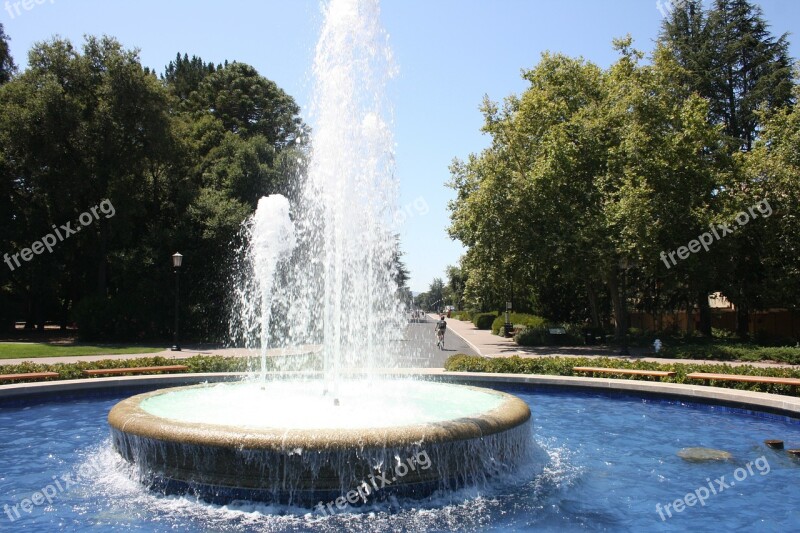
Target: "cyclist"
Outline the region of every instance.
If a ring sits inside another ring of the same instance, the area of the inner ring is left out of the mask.
[[[436,322],[435,330],[437,337],[437,347],[443,350],[444,348],[444,337],[447,325],[446,323],[445,316],[441,314],[440,320]]]

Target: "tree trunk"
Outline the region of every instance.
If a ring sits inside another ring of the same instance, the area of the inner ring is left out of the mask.
[[[749,307],[746,305],[740,305],[736,304],[737,322],[737,334],[741,340],[745,340],[749,339]]]
[[[708,300],[708,294],[702,290],[698,295],[699,317],[699,330],[702,335],[708,337],[712,337],[712,322],[711,309]]]
[[[693,302],[689,301],[687,296],[686,305],[686,326],[685,333],[688,337],[694,330],[693,328],[694,318],[694,307]]]
[[[591,282],[587,281],[586,283],[588,299],[589,303],[592,326],[595,328],[599,328],[601,326],[600,322],[597,298],[597,294],[595,289]]]
[[[624,296],[621,291],[620,285],[617,279],[617,273],[613,271],[609,274],[607,274],[606,279],[611,295],[615,319],[615,335],[618,340],[622,340],[625,336],[627,332],[627,323],[628,315]]]
[[[99,239],[98,253],[99,255],[97,267],[97,283],[96,290],[98,295],[103,296],[107,296],[107,247],[108,233],[107,226],[101,223]]]

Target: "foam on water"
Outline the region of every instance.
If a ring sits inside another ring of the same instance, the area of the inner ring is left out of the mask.
[[[178,529],[227,532],[270,531],[370,532],[381,531],[480,531],[493,522],[491,517],[502,511],[509,499],[522,492],[531,493],[541,471],[541,464],[525,464],[511,476],[499,477],[482,487],[471,486],[435,494],[425,501],[398,498],[374,499],[358,507],[349,507],[343,512],[328,515],[307,507],[235,500],[225,505],[210,504],[192,497],[156,494],[136,481],[136,468],[119,457],[106,442],[87,451],[84,462],[102,466],[98,472],[85,482],[84,489],[92,493],[97,502],[90,504],[76,501],[74,507],[75,514],[91,517],[91,525],[95,527],[150,523],[147,530],[162,531]],[[554,475],[545,481],[553,490],[563,481]],[[531,505],[542,505],[540,501],[530,501]]]

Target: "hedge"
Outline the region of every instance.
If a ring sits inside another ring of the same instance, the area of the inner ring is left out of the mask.
[[[663,350],[659,353],[660,357],[680,359],[701,359],[718,360],[767,361],[771,360],[795,365],[800,364],[800,348],[794,347],[767,347],[744,344],[725,344],[721,343],[707,344],[689,344],[685,345],[665,343]]]
[[[486,313],[478,313],[472,315],[472,321],[476,328],[483,330],[490,330],[495,319],[499,314],[496,312],[490,312]]]
[[[472,319],[473,312],[468,310],[463,310],[461,311],[456,311],[451,313],[451,318],[464,321],[471,321]]]
[[[562,357],[544,357],[522,358],[518,356],[499,358],[486,358],[461,354],[449,357],[445,364],[445,370],[457,372],[474,372],[571,376],[584,376],[584,373],[573,372],[572,368],[578,366],[588,366],[610,368],[671,371],[676,373],[675,377],[661,379],[660,381],[700,385],[705,382],[685,378],[688,374],[696,372],[779,377],[800,378],[800,369],[754,367],[750,365],[733,366],[726,364],[696,364],[660,363],[637,360],[624,360],[612,358]],[[723,381],[725,382],[711,382],[718,387],[763,392],[793,396],[798,396],[798,392],[788,385],[779,385]],[[654,380],[648,376],[615,376],[621,379]]]
[[[547,320],[542,317],[536,315],[520,313],[511,313],[509,319],[514,326],[524,326],[528,328],[544,327],[547,323]],[[501,335],[504,328],[505,320],[505,314],[501,313],[492,323],[492,333],[496,335]]]
[[[53,380],[85,379],[89,377],[82,373],[86,370],[162,366],[181,364],[189,366],[187,373],[225,372],[238,372],[249,371],[250,358],[197,355],[182,360],[159,357],[148,357],[132,359],[114,359],[86,362],[43,364],[32,361],[14,365],[0,365],[0,374],[14,374],[40,372],[56,372],[60,375]],[[14,380],[15,383],[23,383],[33,380]],[[267,361],[271,365],[272,361]]]
[[[585,343],[580,326],[573,324],[567,324],[565,325],[558,325],[531,327],[524,329],[516,335],[514,339],[517,344],[521,346],[570,346],[581,345]],[[565,334],[550,334],[550,327],[561,327],[565,329]]]

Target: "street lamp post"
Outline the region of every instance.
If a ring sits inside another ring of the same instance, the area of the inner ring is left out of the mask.
[[[179,289],[180,291],[179,275],[183,257],[179,252],[172,255],[172,263],[175,274],[175,308],[174,312],[175,320],[173,345],[171,349],[173,351],[182,351],[179,342]]]
[[[504,330],[504,337],[510,337],[513,330],[513,325],[510,320],[510,315],[512,308],[512,302],[507,300],[506,305],[505,317]]]

